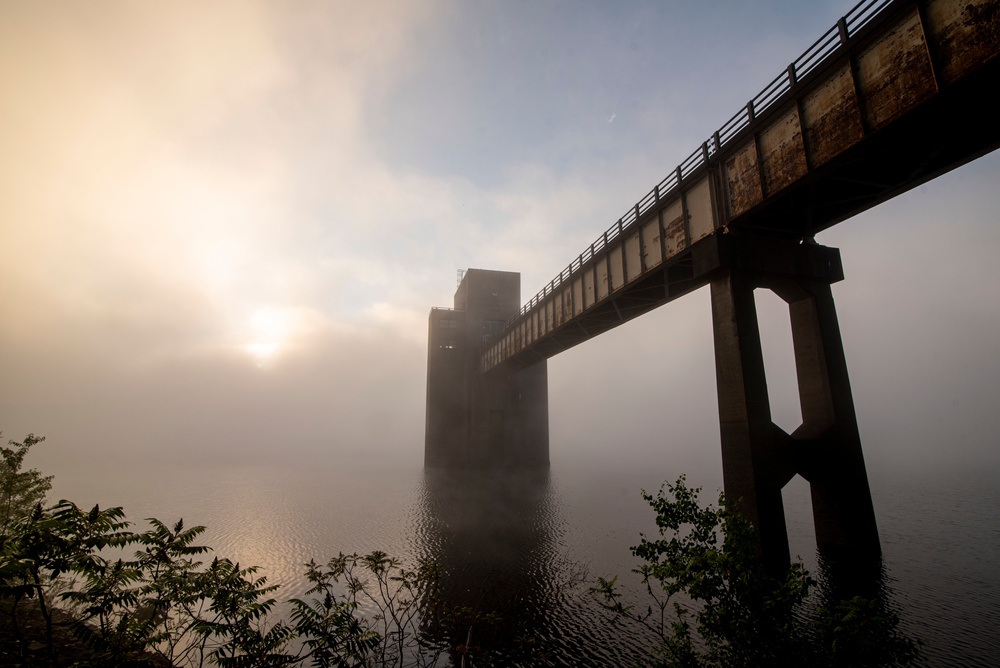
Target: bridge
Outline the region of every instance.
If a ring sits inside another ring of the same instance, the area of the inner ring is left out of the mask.
[[[463,277],[452,309],[433,309],[430,316],[425,460],[428,466],[548,464],[546,359],[707,284],[711,293],[725,492],[758,529],[761,551],[780,561],[789,557],[780,489],[796,474],[810,482],[817,542],[822,549],[878,554],[879,543],[844,354],[830,284],[844,279],[838,250],[815,244],[814,234],[1000,147],[1000,128],[990,95],[1000,87],[1000,0],[867,0],[854,7],[522,307],[518,273],[469,270]],[[803,423],[789,435],[771,422],[753,291],[767,287],[788,303]]]

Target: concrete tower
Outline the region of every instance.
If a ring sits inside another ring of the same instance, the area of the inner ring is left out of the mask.
[[[439,467],[500,467],[547,466],[549,462],[547,386],[547,367],[544,359],[529,367],[513,370],[500,367],[483,374],[481,368],[482,344],[499,330],[506,320],[518,312],[520,305],[520,274],[511,272],[470,269],[464,275],[455,295],[453,309],[433,308],[429,316],[425,449],[425,465]]]

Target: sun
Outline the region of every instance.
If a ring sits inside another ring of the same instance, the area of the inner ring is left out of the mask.
[[[298,319],[297,314],[294,310],[271,307],[259,307],[253,311],[249,319],[249,323],[251,334],[251,341],[242,346],[243,350],[250,354],[257,362],[258,366],[263,366],[265,362],[271,361],[280,351],[287,347],[295,328]]]

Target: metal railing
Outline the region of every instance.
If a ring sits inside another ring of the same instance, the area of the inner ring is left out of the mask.
[[[788,94],[805,77],[845,46],[850,38],[870,22],[895,0],[863,0],[828,30],[748,103],[666,177],[632,207],[539,292],[522,307],[518,313],[507,320],[497,337],[502,336],[514,322],[531,311],[557,289],[567,282],[612,241],[630,230],[645,213],[678,190],[685,179],[705,165],[759,116]]]

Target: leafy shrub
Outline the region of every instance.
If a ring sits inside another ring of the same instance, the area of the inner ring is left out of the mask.
[[[134,532],[120,507],[84,510],[64,499],[46,509],[42,502],[52,480],[33,470],[21,471],[27,450],[42,440],[29,435],[22,444],[3,449],[0,489],[4,490],[7,513],[0,535],[0,596],[21,645],[22,663],[29,664],[27,639],[21,632],[19,614],[26,599],[35,599],[44,622],[48,665],[58,665],[52,601],[74,613],[70,629],[90,650],[73,665],[112,666],[166,665],[243,667],[290,666],[432,666],[444,648],[425,645],[418,634],[421,611],[437,572],[423,563],[413,570],[383,553],[340,555],[323,567],[310,561],[304,575],[312,584],[309,600],[293,599],[290,621],[268,621],[275,607],[274,587],[253,567],[242,567],[228,559],[215,558],[207,565],[197,559],[211,549],[194,543],[205,527],[185,528],[182,520],[171,526],[153,518],[147,531]]]
[[[808,609],[809,589],[817,584],[799,562],[777,575],[767,569],[756,553],[754,527],[720,495],[718,505],[702,507],[697,500],[700,489],[688,487],[682,475],[675,483],[665,485],[656,496],[642,494],[656,514],[658,538],[641,537],[641,543],[630,550],[642,563],[633,571],[640,575],[650,602],[645,611],[625,603],[616,578],[600,579],[592,591],[616,623],[634,623],[652,633],[659,643],[655,656],[650,657],[650,665],[695,667],[708,666],[745,667],[770,665],[821,666],[899,666],[912,664],[918,654],[916,644],[898,631],[898,616],[882,601],[858,597]]]

